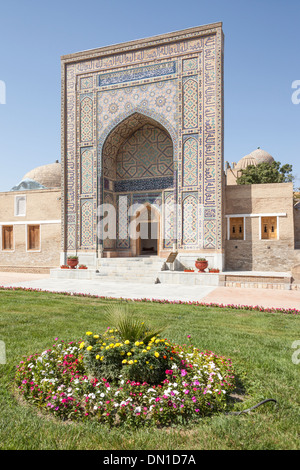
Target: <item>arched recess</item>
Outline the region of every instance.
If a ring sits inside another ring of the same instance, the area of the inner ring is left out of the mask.
[[[119,198],[127,195],[130,207],[133,194],[139,194],[143,200],[143,194],[158,193],[162,199],[163,190],[175,191],[174,178],[177,178],[174,167],[174,142],[168,130],[159,121],[139,112],[134,112],[121,121],[109,132],[103,141],[103,134],[99,141],[99,150],[101,149],[98,160],[98,206],[106,200],[108,194],[113,198],[116,211],[118,215]],[[131,242],[129,232],[127,232],[127,239],[123,237],[118,242],[118,226],[115,249],[132,251],[127,255],[134,255],[141,251]],[[124,222],[129,228],[130,220],[129,214],[127,220],[122,215],[122,233],[124,233]],[[120,221],[116,220],[117,227]],[[159,231],[161,226],[159,222]]]

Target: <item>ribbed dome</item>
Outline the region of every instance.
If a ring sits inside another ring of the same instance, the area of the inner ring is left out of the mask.
[[[23,180],[27,180],[27,179],[35,181],[46,188],[61,188],[61,164],[58,162],[55,163],[41,166],[34,169],[27,173],[23,178]]]
[[[246,155],[248,156],[243,157],[237,164],[235,168],[236,169],[241,170],[246,168],[250,165],[257,165],[257,162],[255,158],[250,155]]]

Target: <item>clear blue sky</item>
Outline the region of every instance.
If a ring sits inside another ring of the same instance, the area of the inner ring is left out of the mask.
[[[300,79],[300,58],[299,54],[300,34],[300,0],[288,0],[161,0],[138,1],[134,0],[90,0],[86,2],[75,0],[46,1],[28,0],[11,0],[0,4],[0,80],[6,83],[6,105],[0,104],[0,148],[1,168],[0,191],[6,191],[19,182],[26,173],[36,166],[51,163],[60,158],[60,59],[62,55],[142,38],[215,22],[222,21],[225,39],[225,161],[235,162],[258,147],[268,151],[278,162],[292,164],[297,186],[300,187],[300,105],[291,104],[292,82]]]

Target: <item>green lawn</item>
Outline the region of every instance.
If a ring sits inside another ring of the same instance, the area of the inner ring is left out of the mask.
[[[133,309],[154,326],[168,325],[164,333],[171,341],[181,344],[187,342],[187,334],[192,335],[192,343],[202,350],[208,350],[231,358],[239,380],[238,399],[234,404],[233,411],[246,409],[267,398],[273,398],[279,403],[278,409],[270,402],[249,413],[238,416],[221,414],[201,420],[196,427],[130,431],[106,428],[95,423],[75,423],[61,422],[46,416],[31,406],[20,402],[14,390],[14,376],[16,366],[23,357],[50,348],[55,338],[67,340],[79,340],[87,330],[102,332],[107,326],[102,319],[103,308],[109,300],[34,292],[1,290],[0,295],[0,339],[6,344],[7,365],[0,365],[0,449],[16,449],[20,450],[43,449],[152,450],[245,449],[299,449],[300,420],[299,415],[299,378],[300,366],[292,363],[292,343],[300,338],[300,316],[279,313],[269,313],[221,308],[139,302],[134,303]]]

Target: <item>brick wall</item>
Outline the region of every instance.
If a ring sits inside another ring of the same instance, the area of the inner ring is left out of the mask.
[[[273,271],[277,272],[290,271],[293,265],[298,262],[300,257],[295,247],[294,211],[293,206],[293,187],[292,183],[284,183],[280,184],[243,185],[231,186],[226,186],[226,215],[245,215],[245,240],[228,240],[227,234],[225,245],[225,266],[226,270],[248,271]],[[277,229],[279,233],[279,240],[260,240],[260,214],[279,214]]]

